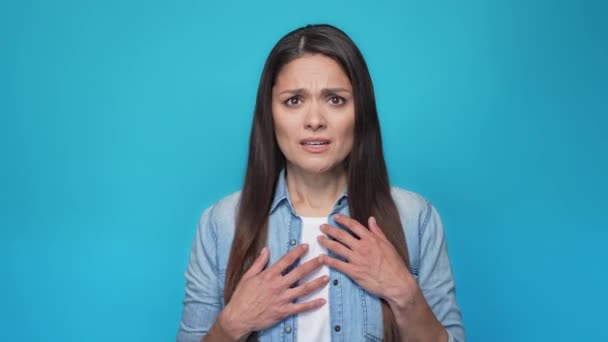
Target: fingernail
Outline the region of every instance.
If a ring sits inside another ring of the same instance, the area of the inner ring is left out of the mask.
[[[339,219],[340,218],[340,214],[336,214],[335,216],[334,214],[334,219]]]
[[[325,275],[325,277],[324,275],[322,279],[325,283],[326,282],[329,280],[329,276]]]
[[[377,224],[375,219],[376,218],[372,216],[371,219],[372,224],[375,226],[377,226]]]
[[[263,248],[260,253],[260,255],[265,255],[267,251],[267,247],[266,246],[264,247]]]
[[[307,243],[304,243],[303,245],[303,249],[306,250],[308,250],[309,246]]]

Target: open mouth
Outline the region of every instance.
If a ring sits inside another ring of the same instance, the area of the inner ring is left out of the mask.
[[[314,141],[316,142],[303,142],[302,145],[309,146],[318,146],[327,145],[330,143],[328,142]]]
[[[303,139],[299,142],[303,145],[309,146],[313,146],[326,145],[330,143],[330,140],[326,138],[320,137],[309,137],[304,139]]]
[[[330,141],[329,140],[324,138],[313,137],[311,138],[303,139],[300,143],[305,151],[311,153],[321,153],[327,151],[329,148]]]

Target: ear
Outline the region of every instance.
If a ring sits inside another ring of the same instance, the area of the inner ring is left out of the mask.
[[[379,237],[383,240],[387,242],[388,242],[388,240],[385,235],[381,229],[378,225],[374,217],[370,216],[368,220],[369,230],[375,235]]]

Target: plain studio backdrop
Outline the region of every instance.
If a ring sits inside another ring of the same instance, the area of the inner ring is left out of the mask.
[[[241,187],[257,85],[266,56],[277,40],[292,29],[311,23],[330,23],[346,31],[362,49],[374,82],[391,183],[424,195],[437,207],[444,223],[468,341],[606,341],[608,233],[608,150],[608,11],[604,1],[401,1],[392,3],[364,1],[249,2],[189,1],[31,1],[1,1],[0,17],[0,341],[174,341],[184,296],[184,272],[201,210]]]

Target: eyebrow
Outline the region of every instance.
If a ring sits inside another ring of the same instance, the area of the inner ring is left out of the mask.
[[[324,95],[335,93],[351,93],[351,91],[345,88],[325,88],[321,90],[321,94]],[[298,95],[307,94],[308,92],[303,88],[299,88],[297,89],[290,89],[282,91],[279,95],[286,94],[286,93],[291,94]]]

